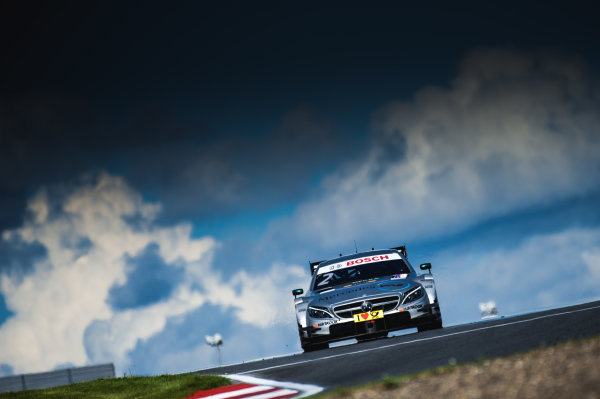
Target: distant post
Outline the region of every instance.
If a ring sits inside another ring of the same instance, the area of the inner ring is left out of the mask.
[[[487,319],[494,318],[498,317],[498,313],[497,309],[496,304],[494,301],[491,301],[487,302],[479,303],[479,309],[481,313],[482,319]]]
[[[220,346],[223,345],[223,340],[222,336],[218,333],[217,333],[213,336],[208,336],[208,334],[205,338],[208,345],[216,348],[218,357],[218,363],[220,367],[221,365],[221,359]]]

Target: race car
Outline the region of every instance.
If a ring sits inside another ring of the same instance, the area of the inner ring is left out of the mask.
[[[420,264],[420,274],[414,270],[407,258],[405,246],[382,250],[374,250],[336,258],[325,261],[310,263],[312,278],[305,296],[303,288],[293,290],[295,306],[301,346],[305,352],[325,348],[332,342],[354,338],[359,341],[384,337],[391,331],[416,327],[420,332],[432,329],[442,328],[442,318],[430,263]]]

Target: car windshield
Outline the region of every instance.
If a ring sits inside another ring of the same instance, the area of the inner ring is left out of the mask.
[[[314,291],[319,291],[341,285],[354,284],[374,279],[401,274],[409,274],[410,270],[403,260],[399,259],[393,259],[395,260],[364,264],[344,268],[320,274],[315,277],[313,288]]]

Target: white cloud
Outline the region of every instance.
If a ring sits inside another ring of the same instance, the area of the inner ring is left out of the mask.
[[[135,347],[138,340],[145,340],[162,331],[166,324],[168,318],[184,314],[202,305],[206,299],[198,291],[190,291],[186,288],[180,288],[167,300],[137,309],[130,309],[114,313],[110,319],[104,320],[97,320],[86,333],[85,342],[90,356],[94,363],[115,362],[122,368],[129,363],[128,352]]]
[[[476,320],[479,316],[477,303],[493,300],[497,303],[499,315],[507,315],[567,305],[600,299],[600,272],[600,228],[591,229],[571,229],[559,233],[535,235],[524,240],[515,248],[497,249],[483,255],[461,254],[450,251],[438,254],[433,260],[434,272],[443,313],[448,321],[455,323]]]
[[[29,208],[32,216],[21,228],[3,233],[3,239],[19,238],[29,243],[38,242],[46,248],[48,256],[34,265],[32,272],[20,278],[2,275],[0,288],[8,307],[15,314],[0,327],[0,356],[3,362],[13,367],[15,373],[43,371],[68,362],[79,365],[102,361],[115,361],[118,370],[127,370],[129,363],[128,354],[138,344],[163,330],[168,319],[188,313],[209,301],[222,307],[231,307],[240,320],[259,327],[274,323],[282,305],[290,302],[287,294],[284,303],[281,289],[306,276],[297,268],[276,266],[258,275],[251,276],[242,271],[227,280],[211,267],[212,251],[218,244],[211,238],[191,238],[192,227],[186,223],[164,228],[153,223],[160,205],[148,203],[121,178],[102,173],[97,179],[76,188],[64,198],[49,198],[48,191],[42,190],[30,201]],[[156,244],[166,264],[174,263],[184,268],[185,278],[165,300],[132,309],[114,310],[106,303],[111,287],[126,284],[126,259],[139,253],[151,244]],[[77,245],[82,239],[89,243],[83,252]],[[48,204],[52,202],[61,205],[55,210]],[[135,226],[125,220],[135,218]]]
[[[596,286],[600,286],[600,248],[595,248],[583,252],[581,256],[582,263],[577,263],[578,267],[585,265],[589,273],[591,279],[589,280],[593,283],[597,283]]]
[[[275,324],[279,324],[283,321],[287,324],[292,324],[296,321],[291,299],[291,291],[307,283],[310,279],[307,268],[296,266],[273,265],[267,273],[254,276],[243,270],[235,274],[230,282],[232,287],[237,287],[239,294],[235,295],[230,294],[225,298],[221,299],[222,303],[226,303],[236,308],[236,316],[243,322],[263,327],[271,327]],[[211,298],[217,298],[221,291],[220,287],[215,287],[209,294]],[[285,304],[290,306],[281,305]]]
[[[565,55],[533,54],[509,50],[479,50],[466,57],[457,76],[448,87],[428,87],[418,91],[411,101],[391,103],[373,115],[374,139],[366,159],[349,171],[336,173],[324,181],[322,196],[300,206],[294,218],[273,227],[273,236],[294,231],[301,237],[332,248],[355,239],[366,239],[385,230],[406,241],[456,232],[489,218],[501,216],[525,207],[547,204],[560,199],[581,195],[600,186],[600,88],[597,77],[589,75],[584,65],[577,59]]]

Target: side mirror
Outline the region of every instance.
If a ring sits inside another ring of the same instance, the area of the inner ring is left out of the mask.
[[[302,295],[304,293],[303,289],[295,289],[291,291],[294,296],[295,297],[299,295]]]
[[[420,265],[420,269],[423,270],[429,270],[431,274],[430,268],[431,270],[431,263],[424,263]]]

